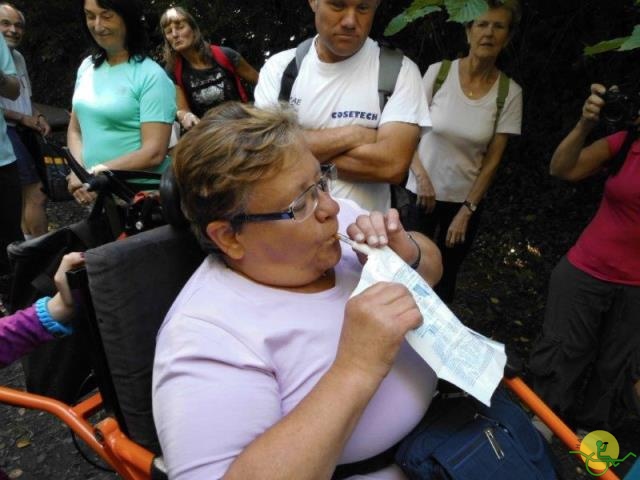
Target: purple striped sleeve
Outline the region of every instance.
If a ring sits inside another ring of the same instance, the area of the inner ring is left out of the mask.
[[[0,368],[6,366],[32,350],[43,343],[52,340],[54,337],[44,329],[39,320],[34,307],[33,306],[26,309],[18,311],[12,315],[0,319]]]

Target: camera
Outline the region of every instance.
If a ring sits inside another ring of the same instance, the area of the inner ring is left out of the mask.
[[[609,89],[600,97],[606,102],[600,113],[600,117],[610,126],[620,128],[625,127],[634,122],[638,118],[640,107],[640,94],[638,93],[632,95],[624,93],[616,89]]]

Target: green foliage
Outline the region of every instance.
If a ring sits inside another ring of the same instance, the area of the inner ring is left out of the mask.
[[[396,34],[403,29],[410,23],[434,12],[444,10],[448,13],[449,21],[463,24],[471,21],[486,12],[489,7],[486,0],[414,0],[410,6],[403,12],[392,19],[385,30],[384,35],[389,36]]]
[[[397,33],[406,27],[410,23],[429,14],[441,10],[442,0],[414,0],[410,7],[403,12],[392,19],[388,25],[384,32],[384,36],[391,36]]]
[[[585,55],[590,56],[611,51],[629,51],[640,47],[640,25],[636,25],[631,35],[626,37],[620,37],[600,42],[594,45],[585,47],[584,52]],[[636,0],[636,4],[640,4],[640,0]]]
[[[467,23],[482,15],[487,11],[489,7],[486,0],[445,0],[445,6],[449,14],[449,20],[458,23]]]
[[[584,47],[584,54],[590,56],[611,51],[629,51],[640,47],[640,25],[636,25],[630,35],[626,37],[621,37],[603,41],[591,46]],[[640,0],[634,0],[634,4],[636,7],[640,6]]]
[[[598,54],[614,50],[619,50],[622,45],[629,37],[620,37],[600,42],[594,45],[585,47],[584,54],[589,56]]]
[[[624,43],[620,46],[619,51],[626,51],[635,49],[640,47],[640,25],[636,25],[631,35],[625,39]]]

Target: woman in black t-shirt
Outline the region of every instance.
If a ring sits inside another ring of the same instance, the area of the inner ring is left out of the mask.
[[[164,12],[160,20],[160,26],[163,32],[164,40],[163,55],[166,69],[176,85],[177,107],[177,120],[186,131],[199,122],[200,118],[211,108],[225,101],[232,100],[248,100],[241,79],[254,86],[258,81],[258,73],[239,53],[232,49],[209,44],[204,41],[200,30],[192,15],[180,7],[172,7]]]

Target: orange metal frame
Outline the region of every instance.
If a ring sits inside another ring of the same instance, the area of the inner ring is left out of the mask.
[[[153,454],[129,439],[120,429],[115,419],[108,417],[94,425],[88,419],[102,408],[102,399],[99,393],[94,395],[74,406],[46,397],[0,386],[0,403],[47,412],[57,417],[82,439],[94,452],[123,478],[127,480],[147,480],[151,478],[152,465],[154,458]]]
[[[537,394],[526,385],[522,379],[518,377],[503,379],[507,385],[521,400],[526,405],[533,411],[570,450],[580,450],[580,440],[575,434],[540,398]],[[619,477],[610,469],[597,477],[604,480],[619,480]],[[578,457],[581,461],[583,457]]]
[[[79,436],[86,444],[125,480],[150,480],[154,455],[128,438],[120,429],[115,419],[108,417],[94,425],[88,419],[102,408],[102,399],[99,393],[74,406],[46,397],[0,386],[0,403],[47,412],[57,417]],[[580,443],[580,439],[576,435],[518,376],[513,378],[503,378],[506,384],[551,430],[570,450],[575,450]],[[620,480],[617,475],[610,469],[598,477],[604,480]]]

